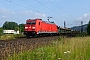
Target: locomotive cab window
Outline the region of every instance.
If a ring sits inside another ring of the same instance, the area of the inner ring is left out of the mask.
[[[32,21],[31,24],[36,24],[36,22],[34,21]]]
[[[32,22],[27,22],[27,24],[36,24],[36,22],[34,21],[30,21]]]
[[[39,24],[40,26],[40,21]]]

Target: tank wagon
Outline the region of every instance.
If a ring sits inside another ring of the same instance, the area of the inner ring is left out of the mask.
[[[31,36],[44,35],[54,35],[58,34],[58,32],[57,25],[54,23],[43,21],[41,20],[43,19],[30,19],[26,20],[26,23],[24,27],[24,33],[27,37]]]

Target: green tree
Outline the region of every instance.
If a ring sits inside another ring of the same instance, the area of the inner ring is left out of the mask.
[[[13,30],[18,31],[19,29],[19,27],[15,27],[15,29]]]
[[[18,25],[16,22],[11,22],[7,21],[3,24],[3,28],[5,29],[16,30],[14,29],[19,26]]]
[[[24,32],[24,24],[19,24],[19,28],[20,32]]]
[[[2,34],[3,30],[4,29],[0,27],[0,37]]]
[[[87,27],[87,34],[90,35],[90,20]]]

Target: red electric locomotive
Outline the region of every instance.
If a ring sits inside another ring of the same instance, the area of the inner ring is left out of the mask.
[[[28,19],[26,22],[24,29],[24,34],[29,37],[30,36],[44,35],[49,35],[58,34],[58,32],[57,25],[55,23],[45,22],[47,21],[42,21],[42,19]]]

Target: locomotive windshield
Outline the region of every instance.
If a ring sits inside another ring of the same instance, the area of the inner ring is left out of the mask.
[[[36,24],[36,21],[29,21],[31,22],[27,22],[27,24]]]

